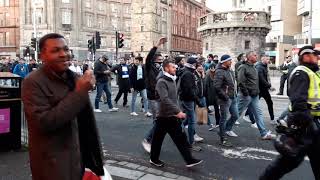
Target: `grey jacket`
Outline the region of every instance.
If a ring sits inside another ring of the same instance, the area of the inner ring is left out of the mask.
[[[178,100],[177,91],[176,82],[174,81],[170,78],[164,75],[162,75],[159,79],[156,85],[156,91],[160,98],[159,103],[159,111],[157,117],[165,118],[168,117],[173,117],[179,113],[181,111],[179,107]]]
[[[253,96],[257,96],[259,93],[259,81],[258,72],[254,66],[254,64],[250,64],[249,62],[246,62],[239,67],[237,81],[238,79],[238,85],[241,92],[244,96],[249,96],[247,95]]]
[[[237,93],[236,90],[236,82],[234,72],[221,66],[221,64],[219,64],[215,73],[214,80],[214,86],[216,90],[218,98],[221,100],[226,101],[230,98],[232,98],[231,99],[235,97]]]

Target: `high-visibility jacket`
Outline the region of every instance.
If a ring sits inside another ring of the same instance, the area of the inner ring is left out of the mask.
[[[291,74],[292,75],[297,71],[299,70],[307,73],[309,78],[308,98],[307,102],[310,106],[310,109],[311,115],[320,117],[320,71],[316,72],[312,71],[312,70],[305,66],[299,66],[295,68]],[[292,109],[291,104],[289,107],[290,112]]]

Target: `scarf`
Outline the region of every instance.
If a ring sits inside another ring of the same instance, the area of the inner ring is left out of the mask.
[[[174,76],[164,71],[163,70],[163,75],[167,76],[168,77],[174,81],[176,81],[177,77],[175,74]]]

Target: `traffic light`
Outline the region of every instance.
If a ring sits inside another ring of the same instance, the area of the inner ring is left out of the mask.
[[[100,49],[101,43],[101,39],[100,32],[96,31],[96,49]]]
[[[93,49],[93,42],[90,38],[90,40],[88,40],[88,50],[91,52]]]
[[[32,46],[35,50],[37,46],[37,39],[36,38],[32,38],[31,41],[31,48]]]
[[[125,34],[116,32],[116,40],[117,48],[123,48],[124,44],[124,35]]]

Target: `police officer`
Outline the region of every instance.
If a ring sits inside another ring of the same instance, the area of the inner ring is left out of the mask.
[[[290,111],[288,117],[288,126],[285,130],[284,136],[280,136],[275,142],[275,146],[280,154],[274,162],[270,165],[269,165],[260,178],[260,180],[277,180],[300,165],[304,161],[305,155],[309,157],[312,169],[316,180],[320,180],[320,133],[319,129],[320,125],[319,121],[320,119],[320,75],[318,63],[320,52],[315,50],[312,46],[305,46],[299,50],[299,61],[300,65],[296,68],[293,71],[289,78],[289,87]]]

